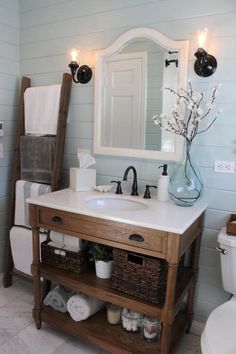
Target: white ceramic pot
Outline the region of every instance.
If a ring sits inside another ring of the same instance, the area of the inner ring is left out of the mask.
[[[112,260],[108,262],[100,261],[95,261],[96,276],[103,279],[107,279],[111,278],[112,272]]]

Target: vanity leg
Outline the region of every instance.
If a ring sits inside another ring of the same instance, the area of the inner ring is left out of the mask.
[[[189,290],[187,298],[187,312],[189,316],[189,325],[186,331],[188,333],[190,329],[192,321],[193,315],[193,309],[194,297],[197,279],[198,274],[198,270],[199,256],[200,251],[201,233],[195,240],[192,245],[192,255],[190,261],[190,268],[194,270],[195,274],[195,278],[193,283],[190,289]]]
[[[39,247],[40,243],[39,236],[39,228],[34,227],[32,228],[33,244],[33,261],[31,269],[32,270],[33,278],[34,298],[33,317],[35,321],[37,330],[41,328],[41,318],[40,314],[41,310],[41,285],[39,267],[40,258]]]
[[[175,293],[177,274],[178,265],[175,263],[169,263],[168,266],[167,282],[166,295],[165,304],[162,313],[162,321],[163,327],[162,325],[161,347],[161,354],[168,354],[172,353],[171,342],[172,321],[171,316],[175,298]]]

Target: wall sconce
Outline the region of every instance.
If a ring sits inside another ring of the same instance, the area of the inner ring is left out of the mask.
[[[206,28],[199,32],[198,41],[199,47],[194,55],[195,55],[197,59],[196,60],[194,64],[194,69],[196,74],[203,77],[207,77],[213,74],[215,71],[217,67],[217,62],[214,56],[211,55],[207,53],[205,49],[203,49],[205,42],[207,34],[208,29]]]
[[[75,48],[72,48],[70,52],[71,60],[70,64],[68,65],[70,68],[72,76],[74,82],[77,83],[85,84],[89,82],[92,77],[92,72],[91,68],[86,65],[79,66],[78,62],[77,61],[79,53],[79,49]]]

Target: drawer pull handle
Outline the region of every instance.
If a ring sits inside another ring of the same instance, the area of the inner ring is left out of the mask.
[[[130,240],[133,241],[139,242],[143,242],[144,240],[143,236],[142,236],[138,234],[131,234],[129,237]]]
[[[54,216],[53,218],[52,216],[52,222],[54,222],[56,224],[62,224],[63,222],[62,218],[58,216]]]

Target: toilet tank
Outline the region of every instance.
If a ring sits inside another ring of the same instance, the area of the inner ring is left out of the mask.
[[[221,231],[218,236],[218,241],[221,249],[228,251],[224,254],[220,251],[221,267],[223,286],[226,291],[234,295],[236,295],[236,236],[231,236],[226,234],[226,228],[224,227]]]

